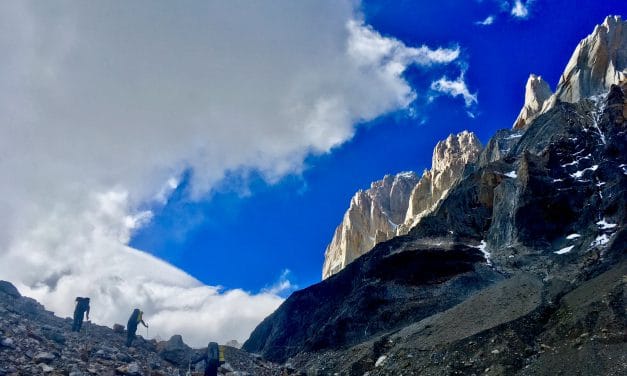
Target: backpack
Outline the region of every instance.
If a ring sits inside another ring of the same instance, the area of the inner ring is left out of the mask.
[[[87,310],[89,307],[90,298],[77,297],[76,299],[77,303],[77,310],[82,311],[87,311]]]
[[[207,359],[208,363],[213,364],[219,364],[220,358],[220,354],[219,345],[215,342],[210,342],[208,346],[207,353]]]

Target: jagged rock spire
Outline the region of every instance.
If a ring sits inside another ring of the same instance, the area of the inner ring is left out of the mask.
[[[523,128],[534,120],[542,111],[544,105],[551,96],[553,94],[548,84],[542,77],[531,74],[526,84],[525,93],[525,102],[523,107],[514,124],[513,128],[518,129]]]
[[[592,33],[579,43],[567,65],[558,85],[556,96],[558,100],[574,103],[583,98],[589,97],[603,92],[607,92],[612,84],[616,84],[627,75],[627,21],[623,21],[620,16],[608,16],[601,25],[597,25]]]
[[[627,78],[627,21],[623,21],[621,16],[608,16],[601,25],[597,25],[592,33],[580,42],[572,55],[561,76],[555,93],[546,99],[542,100],[547,93],[548,85],[539,77],[531,75],[527,83],[525,100],[525,104],[514,124],[514,128],[522,128],[527,126],[538,116],[554,107],[557,101],[574,103],[584,98],[588,98],[608,91],[612,84],[618,84]]]

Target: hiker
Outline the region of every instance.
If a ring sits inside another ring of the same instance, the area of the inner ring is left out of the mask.
[[[84,316],[86,313],[86,320],[89,320],[90,304],[90,298],[86,297],[76,297],[75,302],[74,319],[72,327],[72,331],[80,332],[83,321]]]
[[[127,324],[127,339],[126,346],[129,347],[131,346],[132,342],[135,338],[136,331],[139,323],[143,324],[148,329],[148,325],[143,321],[143,312],[137,308],[135,308],[130,317]]]
[[[220,364],[224,362],[224,357],[222,348],[215,342],[210,342],[207,347],[207,351],[199,357],[189,363],[195,364],[201,361],[201,360],[205,360],[205,367],[204,376],[217,376],[217,371]]]

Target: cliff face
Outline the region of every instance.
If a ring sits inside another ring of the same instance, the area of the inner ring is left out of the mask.
[[[612,84],[616,84],[627,76],[627,21],[623,21],[620,16],[610,16],[600,25],[595,28],[593,33],[579,43],[567,65],[560,79],[556,93],[556,98],[565,102],[574,103],[584,98],[607,92]]]
[[[426,171],[420,181],[414,188],[411,194],[407,212],[403,226],[399,227],[398,235],[406,234],[411,228],[419,223],[422,217],[432,212],[440,201],[444,198],[453,186],[462,176],[466,165],[475,162],[482,149],[482,145],[474,133],[465,131],[455,135],[451,135],[445,140],[438,142],[433,153],[431,170]]]
[[[372,248],[375,244],[387,240],[396,235],[398,225],[404,220],[408,205],[410,195],[413,188],[419,180],[415,173],[409,172],[399,174],[394,176],[388,175],[382,180],[372,183],[369,189],[357,192],[351,200],[349,208],[345,214],[341,224],[337,227],[334,236],[325,253],[325,259],[323,267],[323,278],[326,278],[342,269],[348,264]]]
[[[608,16],[601,25],[597,25],[592,33],[580,42],[574,51],[561,76],[555,93],[551,94],[548,84],[538,76],[531,75],[526,85],[525,103],[513,127],[517,129],[526,127],[541,114],[553,108],[559,102],[575,103],[583,99],[595,96],[608,92],[611,86],[624,81],[627,77],[627,21],[622,20],[621,16]]]
[[[603,92],[596,91],[609,84],[607,73],[583,80],[585,73],[573,75],[570,63],[564,76],[569,76],[554,95],[565,95],[574,101],[557,100],[521,129],[500,130],[451,187],[445,197],[405,235],[378,244],[340,272],[315,285],[295,293],[257,327],[243,347],[273,360],[287,361],[312,374],[382,375],[395,374],[472,374],[521,375],[550,374],[556,369],[575,374],[627,374],[626,333],[627,207],[627,84],[618,81]],[[592,60],[588,72],[609,71],[603,59]],[[613,29],[616,18],[610,17],[593,35]],[[610,56],[623,56],[627,49],[621,44]],[[579,45],[578,50],[595,38],[588,37]],[[566,86],[584,88],[575,92]]]
[[[402,173],[394,176],[388,175],[382,180],[373,183],[369,189],[357,192],[351,200],[350,205],[325,252],[325,258],[322,275],[323,279],[335,274],[351,262],[371,249],[377,244],[398,235],[405,234],[425,215],[431,212],[452,186],[461,176],[467,163],[474,162],[481,151],[481,143],[473,133],[464,131],[456,135],[451,135],[445,140],[439,142],[434,149],[431,170],[426,170],[420,180],[414,172]]]
[[[514,124],[513,128],[517,129],[522,128],[531,123],[542,111],[544,105],[551,96],[552,94],[550,87],[542,78],[542,77],[531,74],[528,80],[525,89],[525,103],[517,119]]]

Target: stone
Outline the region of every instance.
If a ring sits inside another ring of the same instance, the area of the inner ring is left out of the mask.
[[[188,365],[191,354],[191,348],[184,343],[180,335],[173,335],[168,341],[164,343],[159,353],[162,359],[166,360],[175,365],[179,366]]]
[[[36,354],[33,358],[35,362],[40,363],[51,363],[56,357],[55,355],[49,352],[41,352]]]
[[[117,333],[123,333],[125,332],[125,328],[124,325],[118,324],[117,323],[113,325],[113,331]]]
[[[54,368],[44,363],[43,363],[38,364],[38,365],[44,373],[48,373],[54,371]]]
[[[0,341],[0,345],[4,347],[13,348],[15,347],[15,344],[13,339],[11,338],[4,338]]]

